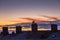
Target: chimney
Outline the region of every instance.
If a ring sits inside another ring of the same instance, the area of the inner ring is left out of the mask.
[[[57,24],[51,24],[51,31],[57,31]]]
[[[22,27],[20,26],[16,26],[16,34],[23,32],[22,31]]]
[[[3,27],[2,34],[5,35],[9,34],[8,29],[8,27]]]

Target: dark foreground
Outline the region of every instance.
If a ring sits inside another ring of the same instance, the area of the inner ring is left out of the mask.
[[[42,31],[34,32],[28,31],[24,31],[18,34],[12,33],[13,34],[4,35],[0,34],[0,40],[60,40],[60,31],[53,32],[49,31]]]

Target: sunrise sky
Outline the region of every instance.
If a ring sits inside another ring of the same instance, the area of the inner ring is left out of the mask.
[[[48,21],[56,19],[59,19],[60,15],[60,0],[0,0],[0,25],[11,24],[16,23],[27,22],[31,22],[32,20],[41,21]]]

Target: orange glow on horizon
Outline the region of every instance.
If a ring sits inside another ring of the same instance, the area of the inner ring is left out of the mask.
[[[54,21],[55,19],[59,20],[59,18],[55,17],[57,18],[54,17],[46,18],[47,16],[46,17],[42,17],[32,18],[27,17],[23,18],[19,18],[7,20],[3,19],[4,20],[0,20],[0,25],[5,25],[18,23],[27,22],[32,22],[34,20],[38,22],[43,21]],[[52,18],[52,19],[51,20],[51,18]]]
[[[31,31],[33,29],[29,28],[26,28],[22,27],[22,31]],[[38,32],[39,31],[51,30],[51,29],[42,28],[38,28]],[[17,30],[14,28],[10,28],[7,30]],[[1,30],[2,30],[2,26],[0,29]]]

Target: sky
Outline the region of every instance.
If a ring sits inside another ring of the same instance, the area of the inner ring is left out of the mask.
[[[50,18],[50,17],[59,19],[60,16],[60,0],[0,0],[0,25],[6,25],[7,24],[21,23],[21,22],[31,22],[32,20],[36,20],[36,21],[48,21],[49,20],[50,21],[50,20],[54,20]],[[49,16],[47,17],[47,16]],[[49,18],[48,18],[49,17]]]

